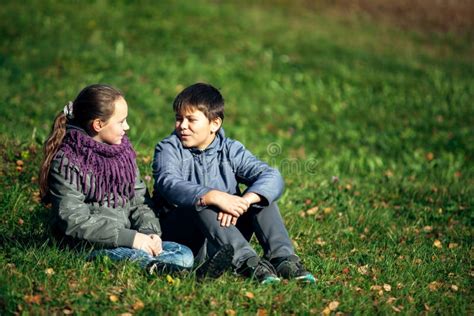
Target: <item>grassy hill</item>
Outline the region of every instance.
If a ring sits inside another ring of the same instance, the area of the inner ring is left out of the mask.
[[[0,314],[100,313],[165,314],[349,314],[400,313],[472,314],[472,278],[473,126],[474,72],[472,30],[440,32],[443,28],[416,27],[362,11],[368,2],[361,0],[355,12],[322,0],[317,6],[305,1],[220,2],[216,1],[102,1],[76,2],[36,1],[3,1],[0,12],[0,228],[0,304]],[[285,177],[286,189],[279,206],[299,255],[318,278],[317,286],[302,286],[291,282],[268,288],[229,274],[218,280],[200,283],[191,276],[172,278],[147,276],[136,266],[105,261],[87,262],[83,253],[59,248],[49,235],[50,210],[39,204],[37,178],[42,144],[48,135],[54,115],[86,85],[99,82],[112,84],[124,92],[129,105],[130,138],[138,153],[139,166],[145,179],[152,173],[149,164],[154,145],[173,130],[174,117],[170,103],[183,87],[198,81],[208,82],[220,88],[226,100],[225,134],[240,141],[261,158],[279,169]]]

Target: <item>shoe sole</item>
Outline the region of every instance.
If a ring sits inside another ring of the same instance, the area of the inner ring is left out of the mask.
[[[294,278],[299,282],[304,283],[316,283],[316,280],[313,275],[309,274],[307,275],[306,275]]]
[[[231,267],[234,254],[234,248],[230,245],[224,245],[215,255],[196,270],[196,276],[199,278],[217,278],[221,276],[225,271]]]

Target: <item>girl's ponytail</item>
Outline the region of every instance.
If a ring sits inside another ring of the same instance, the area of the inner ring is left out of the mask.
[[[50,167],[51,162],[54,156],[57,152],[66,132],[66,126],[67,118],[65,113],[62,110],[55,118],[51,132],[47,140],[44,145],[43,150],[43,160],[41,164],[39,177],[40,195],[44,202],[48,192],[48,178]]]

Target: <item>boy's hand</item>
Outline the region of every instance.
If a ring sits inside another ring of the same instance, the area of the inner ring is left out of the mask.
[[[206,205],[212,205],[218,207],[220,211],[235,217],[237,218],[244,213],[248,209],[250,205],[248,201],[244,198],[239,196],[232,195],[221,191],[216,190],[212,190],[203,196],[204,201]]]
[[[132,248],[142,250],[153,256],[155,256],[159,255],[162,251],[162,243],[161,239],[158,235],[152,234],[154,235],[148,235],[141,233],[137,232],[134,239],[133,243]]]
[[[224,227],[228,227],[231,225],[236,225],[237,221],[238,218],[222,212],[219,212],[218,215],[217,220],[220,221],[220,225]]]
[[[250,205],[258,203],[262,201],[262,200],[261,196],[253,192],[246,192],[242,197],[247,200]]]

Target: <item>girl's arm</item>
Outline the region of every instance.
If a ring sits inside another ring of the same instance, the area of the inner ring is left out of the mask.
[[[150,206],[150,198],[145,184],[140,177],[140,174],[137,168],[136,174],[135,195],[131,202],[131,215],[132,227],[137,229],[140,233],[161,235],[161,229],[159,220],[154,212]]]
[[[52,160],[49,177],[49,189],[52,201],[53,208],[57,213],[61,222],[65,234],[74,238],[91,242],[110,247],[116,247],[120,246],[131,247],[137,231],[126,228],[113,218],[114,212],[110,211],[110,216],[106,216],[96,207],[89,203],[84,202],[86,198],[82,191],[77,189],[76,180],[78,173],[77,169],[72,168],[68,171],[73,173],[73,180],[71,184],[59,171],[59,159]]]

